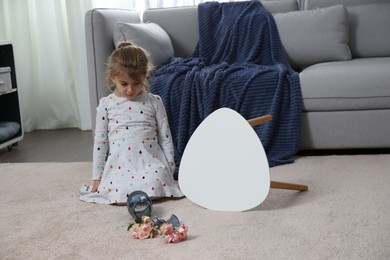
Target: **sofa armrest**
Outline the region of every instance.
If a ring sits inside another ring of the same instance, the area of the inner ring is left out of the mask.
[[[130,23],[140,23],[140,14],[134,11],[122,9],[112,9],[96,8],[88,11],[85,16],[85,31],[86,43],[87,61],[90,99],[92,126],[93,132],[95,127],[96,108],[100,99],[108,94],[108,92],[105,87],[105,74],[107,61],[109,56],[114,49],[115,48],[113,38],[113,29],[116,22],[119,21]]]

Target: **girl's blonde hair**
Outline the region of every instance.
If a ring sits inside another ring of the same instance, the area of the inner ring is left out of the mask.
[[[129,42],[123,42],[118,45],[117,49],[113,51],[109,58],[107,66],[106,77],[106,85],[109,90],[113,91],[115,87],[111,79],[113,77],[120,75],[127,75],[130,79],[140,80],[145,90],[148,91],[150,87],[149,85],[148,78],[150,75],[153,68],[152,64],[149,61],[149,56],[147,52],[142,48],[135,45]]]

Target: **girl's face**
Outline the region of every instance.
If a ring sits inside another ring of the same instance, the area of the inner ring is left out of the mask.
[[[112,77],[111,78],[115,85],[115,95],[119,96],[120,97],[124,97],[130,100],[134,99],[136,97],[144,91],[144,87],[141,80],[139,79],[133,79],[127,76],[128,75],[119,74],[119,75]]]

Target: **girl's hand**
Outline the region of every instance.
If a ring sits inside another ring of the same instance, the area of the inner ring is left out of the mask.
[[[100,184],[100,180],[94,180],[93,183],[92,190],[90,191],[94,192],[97,192],[98,188]]]

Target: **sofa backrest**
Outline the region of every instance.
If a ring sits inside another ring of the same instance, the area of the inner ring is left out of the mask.
[[[128,10],[118,9],[97,8],[88,11],[85,16],[85,34],[86,42],[87,60],[89,88],[92,125],[94,132],[95,123],[96,108],[100,99],[108,94],[108,91],[105,86],[105,78],[106,66],[109,56],[114,49],[115,48],[113,40],[113,29],[114,25],[118,20],[130,23],[139,23],[140,19],[139,14],[136,12]]]
[[[142,20],[144,22],[151,22],[159,24],[168,34],[172,42],[175,56],[184,57],[189,57],[194,50],[199,37],[198,28],[198,19],[197,6],[188,6],[190,7],[166,8],[159,8],[146,10],[143,15]],[[263,6],[272,13],[286,12],[298,10],[298,4],[296,0],[285,0],[281,1],[262,1]]]
[[[353,58],[380,57],[386,57],[390,56],[390,0],[304,0],[302,9],[307,10],[332,6],[334,5],[341,4],[345,7],[348,13],[349,21],[349,44]]]
[[[126,23],[140,23],[141,21],[139,13],[129,10],[106,8],[95,8],[87,12],[85,18],[85,31],[87,55],[91,113],[92,119],[92,128],[94,132],[95,122],[96,108],[100,99],[109,93],[105,86],[105,76],[106,64],[109,56],[115,48],[113,39],[113,35],[115,24],[119,21]],[[198,39],[197,7],[181,7],[175,8],[153,9],[144,12],[143,20],[156,22],[167,31],[173,44],[174,50],[176,56],[186,57],[192,54]],[[285,12],[299,9],[296,0],[271,1],[265,0],[264,6],[272,12]]]

